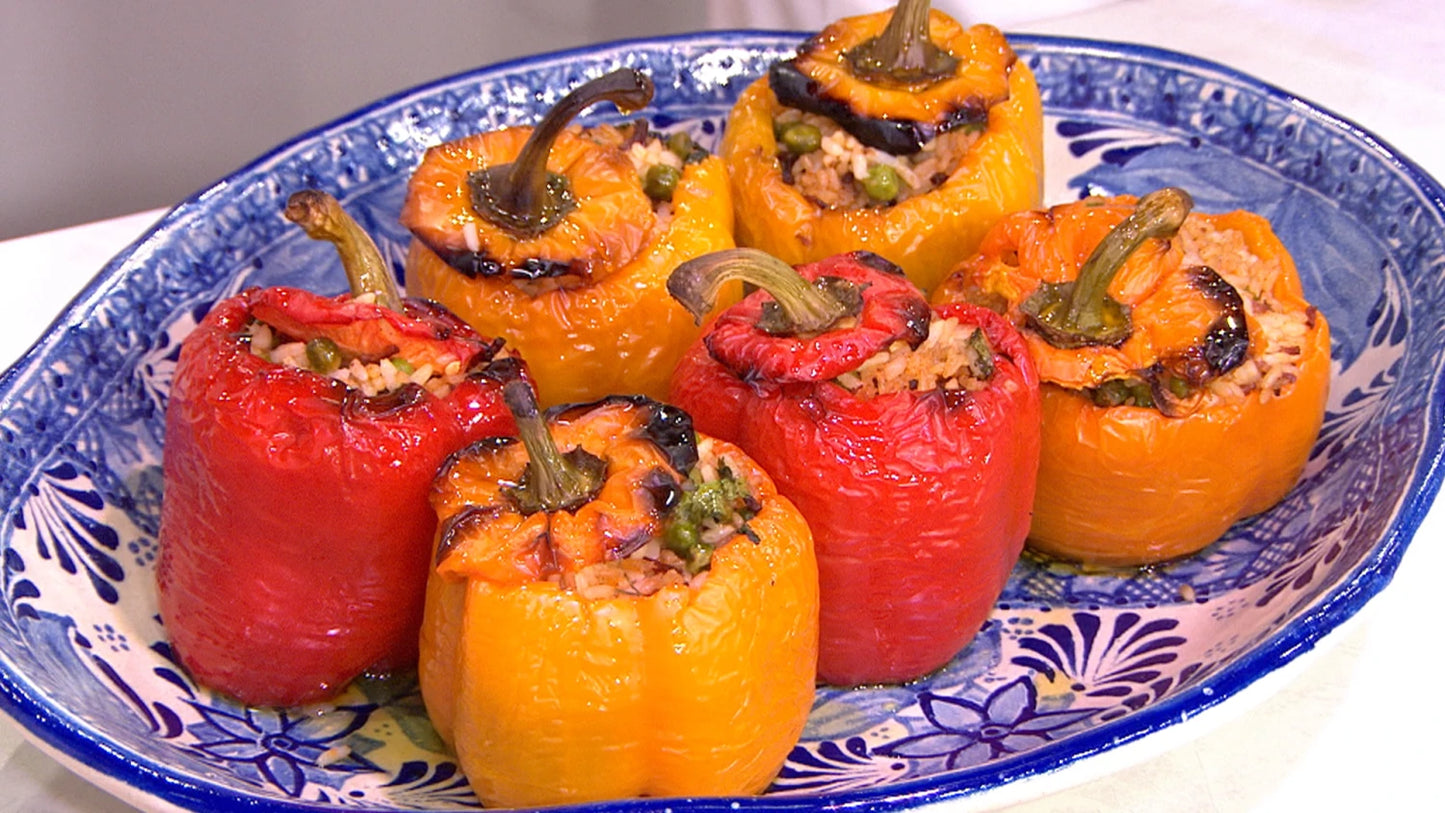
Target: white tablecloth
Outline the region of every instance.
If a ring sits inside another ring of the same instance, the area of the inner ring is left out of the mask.
[[[1436,772],[1444,755],[1445,703],[1438,700],[1441,652],[1431,620],[1443,615],[1433,579],[1445,571],[1445,509],[1437,508],[1425,519],[1393,583],[1359,615],[1315,649],[1251,690],[1184,725],[1089,761],[1060,778],[1083,783],[1041,798],[1021,799],[1017,809],[1030,813],[1065,811],[1264,811],[1445,808]],[[1010,30],[1146,43],[1212,59],[1256,76],[1357,122],[1440,179],[1445,176],[1445,77],[1438,58],[1445,49],[1445,6],[1401,0],[1255,3],[1202,0],[1187,3],[1123,0],[1064,17],[1012,25]],[[146,229],[161,212],[144,213],[0,243],[0,268],[8,293],[0,300],[0,369],[14,362],[104,263]],[[0,722],[0,811],[123,811],[129,808],[78,778],[26,741],[15,724]]]

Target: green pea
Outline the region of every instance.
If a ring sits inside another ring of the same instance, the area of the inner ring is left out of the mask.
[[[706,159],[709,155],[708,151],[696,143],[688,133],[679,131],[669,135],[664,142],[665,146],[669,151],[683,160],[684,164],[693,164]]]
[[[318,337],[307,341],[305,348],[307,359],[311,369],[324,374],[338,369],[342,363],[342,355],[339,347],[334,341],[326,337]]]
[[[813,152],[820,148],[822,136],[820,129],[814,125],[802,122],[798,122],[787,126],[782,130],[780,140],[787,151],[796,155],[801,155]]]
[[[706,156],[706,151],[695,142],[688,133],[680,131],[669,134],[665,141],[665,145],[668,150],[686,162],[695,162]]]
[[[1108,407],[1123,405],[1131,402],[1138,407],[1151,408],[1155,405],[1152,393],[1147,383],[1137,379],[1112,379],[1102,383],[1092,390],[1092,398],[1096,405]]]
[[[875,164],[870,167],[867,176],[863,181],[864,190],[871,200],[885,202],[895,200],[900,193],[902,185],[901,179],[894,168],[885,164]]]
[[[691,523],[675,522],[667,527],[664,533],[664,541],[668,549],[685,557],[693,550],[701,544],[701,537],[698,525]]]
[[[655,164],[647,170],[644,180],[644,190],[649,197],[658,201],[670,201],[681,177],[681,172],[677,169],[665,164]]]
[[[1129,397],[1129,385],[1121,379],[1112,379],[1104,382],[1092,389],[1092,397],[1095,404],[1099,406],[1117,406],[1126,402]]]

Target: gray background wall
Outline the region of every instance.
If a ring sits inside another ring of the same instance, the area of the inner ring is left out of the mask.
[[[374,99],[429,80],[501,60],[595,42],[704,29],[706,0],[417,0],[408,3],[373,0],[205,0],[198,2],[127,0],[0,0],[0,239],[151,208],[172,205],[294,135],[348,113]]]
[[[886,7],[892,0],[79,0],[0,0],[0,239],[176,203],[289,138],[391,93],[443,76],[518,56],[623,38],[742,26],[813,29],[843,14]],[[1186,3],[1138,3],[1121,13],[1125,0],[933,0],[963,22],[990,21],[1011,32],[1041,32],[1102,39],[1144,38],[1152,44],[1213,59],[1267,81],[1277,81],[1288,63],[1288,90],[1347,116],[1374,111],[1358,123],[1381,134],[1406,155],[1424,155],[1439,139],[1445,112],[1418,102],[1439,89],[1439,65],[1420,65],[1416,54],[1445,51],[1444,5],[1405,0],[1197,0]],[[1387,84],[1371,81],[1361,65],[1398,78]],[[1260,49],[1259,42],[1280,42],[1279,49]],[[1413,48],[1397,48],[1401,36],[1410,38]]]

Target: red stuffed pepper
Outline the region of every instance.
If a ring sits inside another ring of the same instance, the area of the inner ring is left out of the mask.
[[[707,256],[680,266],[669,283],[674,296],[696,313],[704,313],[710,289],[735,276],[763,288],[717,317],[704,337],[686,352],[673,378],[671,400],[692,414],[698,431],[736,443],[774,478],[780,492],[798,506],[815,534],[821,589],[819,679],[837,685],[902,682],[940,668],[970,642],[988,616],[1020,552],[1027,532],[1039,454],[1039,389],[1036,373],[1017,330],[995,314],[969,304],[932,309],[897,267],[868,251],[839,255],[794,269],[761,251],[741,249]]]
[[[500,394],[503,382],[525,374],[518,360],[433,303],[400,298],[376,247],[332,199],[319,193],[297,193],[286,212],[314,236],[336,242],[353,282],[352,294],[327,297],[292,288],[251,289],[216,304],[182,347],[168,404],[158,571],[159,606],[176,655],[199,682],[252,705],[293,705],[333,696],[362,671],[404,667],[415,662],[435,518],[426,495],[445,455],[477,438],[515,431]]]

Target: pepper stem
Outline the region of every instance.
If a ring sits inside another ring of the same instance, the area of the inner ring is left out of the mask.
[[[468,180],[473,207],[487,222],[521,237],[535,236],[548,230],[576,206],[565,176],[548,173],[547,161],[556,139],[572,120],[585,109],[601,101],[611,101],[626,114],[650,103],[655,87],[648,76],[634,69],[622,68],[589,81],[570,92],[553,107],[535,127],[514,161],[469,173]]]
[[[763,313],[767,323],[758,326],[771,334],[825,331],[843,318],[856,315],[861,309],[861,294],[855,284],[836,278],[823,278],[811,283],[784,261],[758,249],[738,248],[717,251],[688,260],[678,266],[669,277],[667,286],[670,294],[688,310],[700,325],[712,309],[722,286],[736,279],[758,286],[772,295],[776,303],[776,313],[770,316],[768,309]]]
[[[334,197],[320,190],[310,189],[296,192],[289,197],[284,212],[286,218],[302,227],[310,238],[331,242],[335,245],[348,278],[352,295],[374,294],[376,304],[399,312],[402,307],[402,299],[390,269],[372,238],[346,212]]]
[[[1096,345],[1118,346],[1133,333],[1129,309],[1107,294],[1109,285],[1127,260],[1143,243],[1152,238],[1166,239],[1176,234],[1193,206],[1192,198],[1185,190],[1166,186],[1139,199],[1133,212],[1103,238],[1085,262],[1075,280],[1062,283],[1043,283],[1019,307],[1029,323],[1051,346],[1067,349]]]
[[[957,71],[958,59],[934,43],[930,37],[930,0],[900,0],[885,29],[877,36],[849,50],[845,55],[856,77],[872,84],[892,83],[909,85],[936,81],[951,76]]]
[[[518,427],[518,434],[526,449],[529,459],[522,479],[516,486],[503,490],[510,495],[522,513],[551,512],[574,509],[593,499],[601,488],[605,479],[605,461],[587,452],[579,446],[564,454],[558,448],[545,420],[540,413],[535,393],[529,383],[521,379],[512,379],[505,384],[503,390],[504,399]]]

